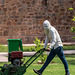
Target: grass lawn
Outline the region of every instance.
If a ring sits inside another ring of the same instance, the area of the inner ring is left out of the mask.
[[[65,72],[64,67],[62,63],[58,57],[56,56],[52,61],[50,65],[49,63],[49,65],[45,70],[43,73],[43,75],[65,75]],[[65,56],[67,61],[68,61],[69,68],[71,75],[75,75],[75,55],[67,55]],[[37,64],[37,62],[39,59],[39,58],[32,64],[30,64],[32,65],[28,67],[26,73],[23,75],[36,75],[33,71],[33,69],[40,69],[42,66],[42,64]],[[25,59],[26,62],[29,58],[30,57],[25,57],[26,61]],[[0,67],[1,66],[6,63],[0,63]]]
[[[30,46],[26,47],[27,46],[23,46],[23,51],[34,51],[35,47],[34,49],[34,46]],[[75,50],[75,45],[70,45],[72,46],[63,46],[63,50]],[[8,51],[8,47],[6,46],[0,45],[0,52],[7,52]]]
[[[50,65],[49,63],[49,65],[45,70],[43,73],[43,75],[65,75],[65,71],[64,66],[59,58],[56,56],[52,61]],[[66,59],[68,62],[69,67],[71,75],[75,75],[75,55],[66,55],[66,57],[65,55]],[[23,75],[36,75],[33,71],[33,69],[40,69],[42,66],[42,64],[36,64],[37,60],[33,63],[35,64],[33,64],[28,68],[26,73]]]

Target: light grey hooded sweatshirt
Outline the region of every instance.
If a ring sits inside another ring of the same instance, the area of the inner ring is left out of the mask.
[[[46,36],[44,48],[46,48],[47,45],[49,41],[51,42],[50,46],[48,47],[52,49],[54,46],[54,50],[55,49],[60,46],[63,46],[60,36],[57,30],[52,26],[51,25],[49,21],[47,20],[46,19],[43,23],[44,29]]]

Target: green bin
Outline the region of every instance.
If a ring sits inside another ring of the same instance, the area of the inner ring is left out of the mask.
[[[9,53],[8,58],[9,62],[10,60],[10,56],[12,51],[23,51],[22,42],[22,40],[20,39],[7,39],[8,43],[8,55]]]

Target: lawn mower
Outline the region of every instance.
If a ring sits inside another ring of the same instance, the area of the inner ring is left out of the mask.
[[[32,56],[31,56],[29,60],[24,63],[25,60],[21,60],[23,59],[23,53],[22,40],[20,39],[10,39],[6,40],[8,41],[8,62],[9,60],[10,64],[5,64],[2,66],[0,66],[0,75],[24,75],[26,71],[26,70],[38,57],[42,54],[44,54],[42,53],[46,50],[42,50],[42,49],[38,51]]]

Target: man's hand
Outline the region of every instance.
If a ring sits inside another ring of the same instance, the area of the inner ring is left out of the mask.
[[[47,48],[46,51],[50,51],[50,48]]]
[[[45,50],[45,48],[40,49],[43,50]]]
[[[43,48],[39,50],[39,53],[44,50],[46,49],[44,48]]]

